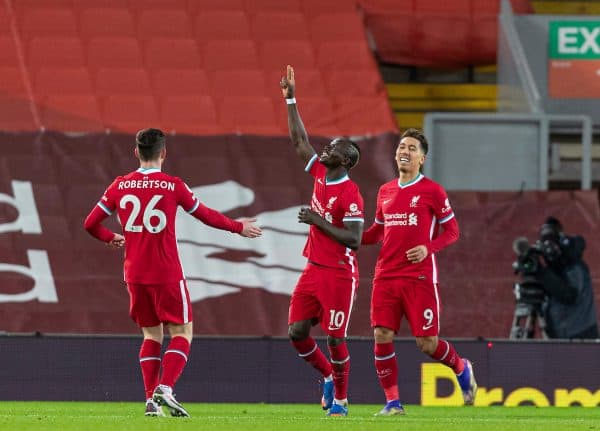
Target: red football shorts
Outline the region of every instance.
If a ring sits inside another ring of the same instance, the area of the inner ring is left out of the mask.
[[[192,321],[192,311],[189,293],[184,279],[178,282],[161,284],[127,284],[130,297],[130,316],[135,323],[140,327],[149,327],[156,326],[162,323],[184,324]]]
[[[420,280],[408,278],[391,278],[387,279],[374,279],[371,300],[371,327],[382,326],[398,332],[402,318],[406,316],[414,336],[437,336],[439,332],[439,317],[441,304],[438,293],[438,285],[426,280]]]
[[[335,338],[341,338],[346,337],[351,313],[358,285],[358,272],[351,273],[345,270],[330,268],[316,265],[309,262],[300,277],[291,297],[289,312],[288,324],[299,321],[310,320],[314,318],[318,319],[324,332]]]

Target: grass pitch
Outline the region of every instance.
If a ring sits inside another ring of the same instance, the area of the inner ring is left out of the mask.
[[[548,407],[432,407],[406,406],[407,415],[381,418],[372,416],[383,406],[379,405],[350,405],[350,416],[343,418],[327,418],[319,405],[291,404],[206,404],[184,403],[192,418],[148,418],[143,416],[144,403],[94,402],[2,402],[0,413],[0,430],[22,431],[48,430],[71,431],[89,430],[93,431],[150,430],[181,431],[185,430],[280,431],[375,431],[398,430],[404,431],[421,430],[459,431],[481,430],[506,431],[521,430],[525,431],[575,430],[600,431],[600,409],[575,407],[564,408]]]

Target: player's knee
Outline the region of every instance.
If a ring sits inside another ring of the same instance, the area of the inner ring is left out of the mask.
[[[416,343],[419,349],[425,354],[430,355],[434,353],[437,347],[437,337],[416,337]]]
[[[376,343],[388,343],[393,342],[394,335],[394,331],[388,328],[382,327],[375,327],[374,330],[374,338]]]
[[[310,326],[303,325],[298,322],[291,324],[288,328],[288,335],[291,341],[299,341],[304,339],[309,336],[309,332]]]
[[[346,340],[346,338],[338,338],[330,336],[328,336],[327,340],[327,344],[334,347],[339,345],[345,342]]]

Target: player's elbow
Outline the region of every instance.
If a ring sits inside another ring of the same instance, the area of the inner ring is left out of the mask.
[[[89,214],[84,221],[83,226],[85,230],[89,233],[90,233],[94,230],[95,224],[91,216]]]

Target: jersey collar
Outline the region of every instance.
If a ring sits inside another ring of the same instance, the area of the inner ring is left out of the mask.
[[[327,180],[325,177],[325,184],[328,185],[336,185],[344,182],[349,180],[350,179],[347,173],[343,176],[335,180]]]
[[[159,168],[141,168],[141,167],[137,169],[136,172],[144,174],[150,174],[154,173],[161,172],[161,169]]]
[[[424,178],[424,174],[420,173],[414,179],[405,183],[401,183],[399,178],[398,181],[398,186],[401,188],[405,188],[413,185],[417,183]]]

